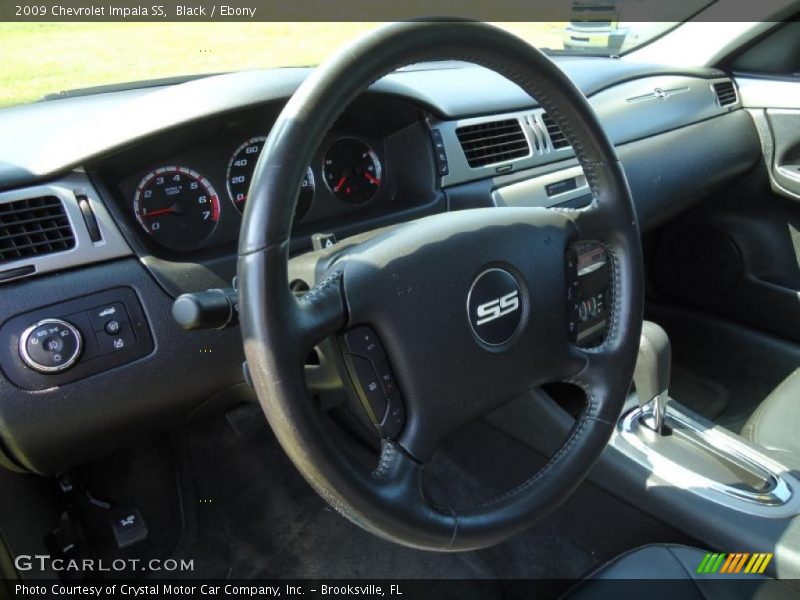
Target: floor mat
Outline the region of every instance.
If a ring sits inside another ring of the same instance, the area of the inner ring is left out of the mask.
[[[184,493],[189,528],[193,533],[177,554],[195,559],[196,575],[214,578],[392,578],[492,578],[497,576],[486,563],[471,554],[440,554],[407,549],[382,540],[364,531],[331,509],[300,476],[276,442],[259,409],[255,409],[251,417],[258,426],[245,433],[235,433],[221,418],[196,425],[180,436],[181,467],[191,478],[191,492]]]
[[[522,534],[494,548],[468,553],[435,553],[408,549],[382,540],[366,532],[329,508],[300,476],[277,443],[258,407],[253,408],[251,431],[237,433],[221,418],[208,420],[186,429],[176,441],[182,471],[189,480],[184,497],[188,533],[176,556],[195,559],[195,576],[215,578],[450,578],[454,579],[575,578],[621,551],[649,541],[677,539],[673,533],[667,533],[647,517],[591,486],[583,486],[565,505]],[[477,472],[484,475],[504,471],[490,457],[503,444],[509,444],[511,439],[483,424],[478,445],[473,431],[460,442],[463,447],[473,446],[473,454],[483,457]],[[443,468],[433,476],[446,488],[455,489],[464,472],[459,461],[445,459]],[[502,586],[481,590],[481,597],[500,597]],[[474,480],[476,484],[490,486],[498,482]]]

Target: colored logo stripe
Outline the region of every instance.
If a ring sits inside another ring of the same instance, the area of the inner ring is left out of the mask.
[[[695,571],[698,573],[707,574],[721,573],[719,574],[737,574],[743,572],[747,574],[763,574],[765,571],[773,556],[773,553],[707,553]]]
[[[760,574],[764,572],[768,564],[772,558],[773,554],[769,553],[763,553],[759,554],[754,554],[753,557],[745,569],[745,573],[756,573]]]

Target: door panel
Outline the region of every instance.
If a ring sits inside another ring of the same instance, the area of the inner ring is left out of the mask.
[[[776,191],[783,193],[787,192],[790,197],[800,200],[800,110],[784,110],[768,109],[766,114],[774,150],[774,156],[772,162],[771,174],[774,180]],[[796,86],[796,95],[800,99],[800,82]]]
[[[754,79],[738,79],[743,104],[751,115],[757,127],[761,141],[765,162],[768,165],[772,187],[775,192],[800,201],[800,82],[760,80]],[[778,108],[758,106],[769,101],[773,101]],[[787,108],[794,104],[797,108]]]

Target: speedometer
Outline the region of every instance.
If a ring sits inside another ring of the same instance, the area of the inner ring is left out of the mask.
[[[230,198],[239,211],[243,212],[252,178],[259,155],[266,141],[266,137],[254,137],[246,141],[236,149],[229,163],[227,171],[227,187]],[[294,220],[298,221],[303,218],[308,211],[313,200],[315,187],[314,176],[311,168],[309,167],[300,187]]]
[[[193,170],[177,166],[166,166],[152,171],[143,178],[136,189],[133,205],[135,217],[146,233],[162,245],[178,250],[192,249],[206,239],[213,231],[219,219],[220,213],[220,203],[216,192],[208,180]]]

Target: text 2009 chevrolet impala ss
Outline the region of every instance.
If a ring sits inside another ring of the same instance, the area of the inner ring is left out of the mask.
[[[541,51],[501,28],[477,22],[403,22],[377,27],[315,67],[250,70],[69,92],[0,111],[0,568],[19,584],[47,579],[65,586],[88,579],[232,579],[244,590],[248,579],[487,579],[473,596],[513,597],[507,580],[552,580],[540,593],[596,597],[612,579],[676,579],[663,589],[671,596],[796,597],[800,575],[800,81],[800,7],[784,7],[759,23],[714,23],[714,5],[615,57]]]

